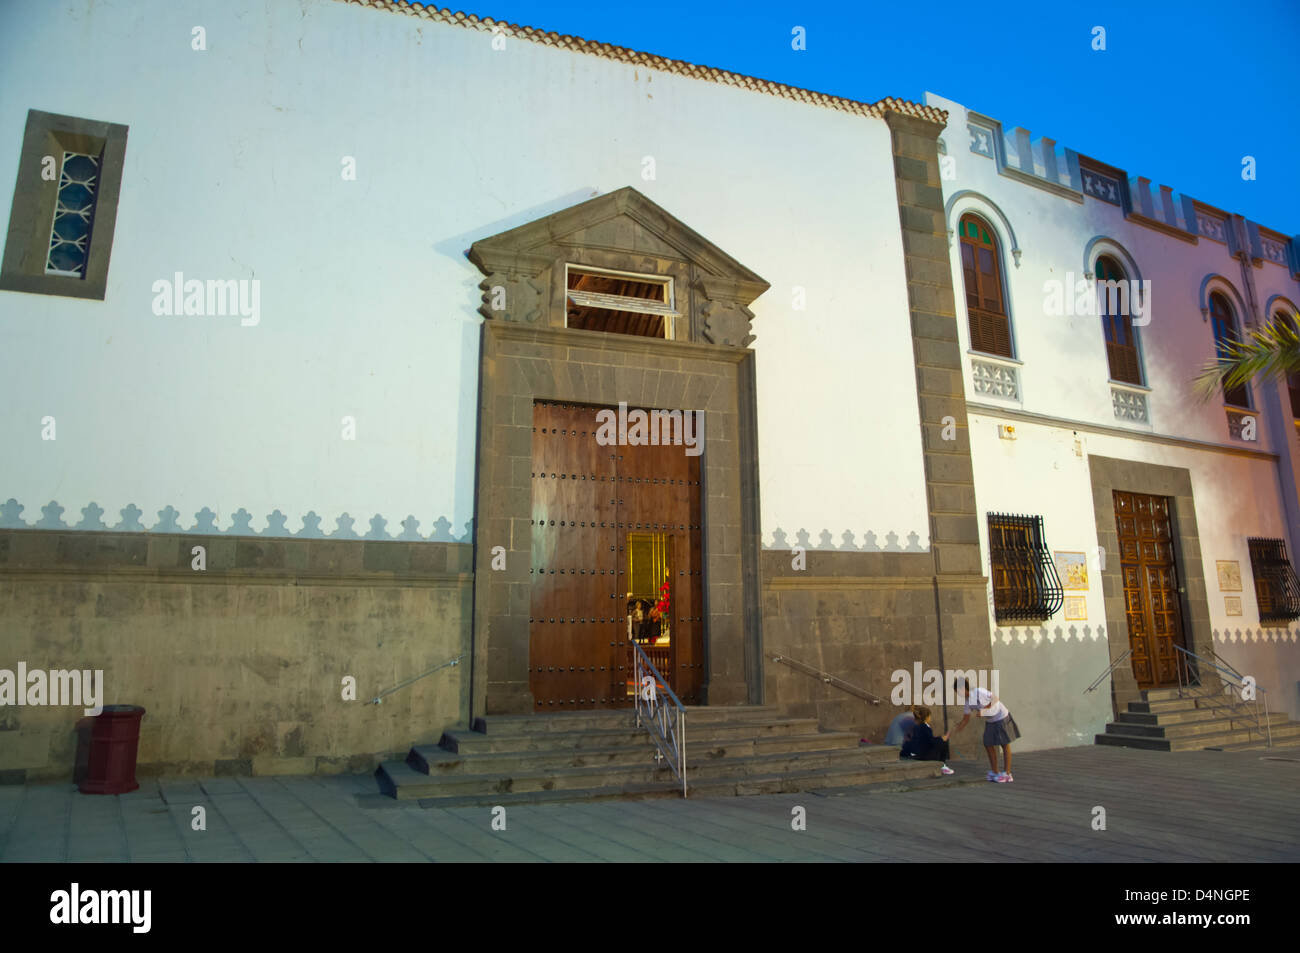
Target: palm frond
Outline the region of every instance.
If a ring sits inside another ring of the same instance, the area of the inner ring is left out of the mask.
[[[1247,383],[1256,376],[1271,380],[1281,380],[1300,370],[1300,333],[1290,321],[1278,316],[1258,327],[1250,329],[1244,341],[1223,342],[1219,348],[1220,357],[1217,361],[1204,365],[1193,381],[1196,393],[1204,401],[1208,401],[1222,390],[1228,390]]]

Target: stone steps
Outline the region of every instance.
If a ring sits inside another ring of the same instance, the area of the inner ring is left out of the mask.
[[[1166,739],[1141,736],[1128,736],[1120,734],[1104,734],[1096,736],[1096,744],[1167,751],[1212,750],[1226,750],[1231,747],[1235,750],[1254,748],[1265,744],[1264,737],[1257,729],[1239,729],[1232,731],[1183,739]],[[1273,735],[1275,745],[1286,738],[1275,727]]]
[[[550,750],[558,748],[609,747],[650,742],[646,729],[636,727],[630,714],[623,723],[610,722],[608,727],[566,731],[497,733],[493,727],[486,733],[470,731],[466,728],[452,728],[444,734],[440,745],[449,750],[464,753]],[[817,719],[801,718],[753,719],[748,721],[705,723],[692,722],[688,716],[685,730],[688,744],[712,745],[763,737],[802,736],[817,733]]]
[[[1157,689],[1149,689],[1144,692],[1144,696],[1148,701],[1154,701],[1180,700],[1180,689],[1176,688],[1159,688]]]
[[[1300,738],[1300,723],[1294,723],[1281,713],[1259,714],[1257,723],[1254,713],[1231,712],[1227,699],[1219,695],[1179,698],[1177,688],[1144,691],[1142,700],[1129,703],[1129,710],[1107,725],[1105,733],[1095,736],[1096,744],[1169,751],[1206,749],[1223,750],[1248,750],[1265,744],[1260,726],[1268,725],[1275,745]]]
[[[639,763],[530,767],[512,770],[490,770],[492,766],[473,764],[460,773],[424,773],[409,762],[385,762],[381,768],[392,782],[393,795],[400,799],[473,794],[597,789],[662,783],[676,785],[676,779],[668,765],[657,763],[647,751]],[[714,793],[753,784],[766,790],[772,787],[773,779],[804,779],[816,777],[820,786],[870,783],[859,779],[874,777],[902,778],[938,774],[938,763],[899,761],[897,750],[891,747],[880,753],[857,750],[835,750],[775,754],[687,763],[688,789]]]
[[[479,720],[482,726],[489,724],[492,737],[506,736],[535,735],[544,736],[552,734],[615,728],[635,724],[635,714],[631,708],[614,710],[562,712],[544,715],[501,715]],[[745,724],[781,716],[780,711],[773,706],[695,707],[687,706],[687,727],[696,725]]]
[[[1187,738],[1199,735],[1218,734],[1244,727],[1249,728],[1256,726],[1255,718],[1226,715],[1211,715],[1207,717],[1203,711],[1201,720],[1182,720],[1168,724],[1162,719],[1158,721],[1135,721],[1121,713],[1120,720],[1107,724],[1107,732],[1148,737]],[[1285,714],[1271,713],[1266,717],[1261,713],[1258,724],[1285,725],[1288,719]]]
[[[1194,711],[1202,707],[1214,707],[1210,699],[1218,700],[1216,695],[1199,698],[1172,699],[1161,701],[1135,701],[1129,703],[1129,711],[1134,713],[1171,714]]]
[[[447,774],[464,773],[470,765],[479,770],[517,771],[529,767],[575,767],[620,764],[640,764],[653,755],[654,748],[643,732],[638,738],[643,744],[594,747],[514,749],[487,751],[471,748],[467,751],[449,751],[445,747],[430,745],[414,746],[406,761],[418,771],[429,774]],[[692,738],[688,729],[688,753],[692,763],[707,763],[719,759],[729,759],[786,753],[832,750],[859,750],[858,734],[849,732],[827,732],[805,735],[786,735],[706,741]],[[898,750],[891,747],[890,751],[896,760]]]
[[[531,803],[562,799],[680,796],[682,787],[666,762],[657,761],[655,747],[645,728],[636,728],[632,711],[574,712],[544,716],[491,716],[476,723],[483,731],[455,728],[446,731],[439,746],[422,745],[412,748],[405,761],[385,761],[375,773],[382,792],[399,800],[418,800],[422,806]],[[877,784],[908,784],[927,779],[943,782],[938,762],[900,761],[897,747],[860,745],[856,733],[819,731],[816,719],[790,717],[770,706],[687,709],[687,782],[692,795],[718,796],[820,789],[838,789]]]
[[[1118,720],[1126,723],[1137,724],[1164,724],[1168,725],[1200,721],[1208,718],[1215,717],[1216,713],[1226,711],[1222,706],[1205,706],[1170,712],[1153,713],[1129,711],[1120,713]]]
[[[1235,751],[1248,750],[1268,750],[1279,749],[1289,755],[1294,755],[1300,747],[1300,732],[1289,735],[1281,735],[1275,730],[1272,734],[1272,744],[1270,749],[1266,739],[1228,744],[1217,747],[1211,750]]]

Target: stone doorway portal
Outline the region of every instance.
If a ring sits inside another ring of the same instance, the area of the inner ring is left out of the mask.
[[[750,303],[769,286],[760,277],[636,191],[627,187],[474,243],[468,255],[484,274],[478,412],[471,716],[532,713],[559,707],[539,704],[535,692],[533,581],[533,431],[537,401],[598,408],[650,408],[701,415],[709,427],[698,456],[682,461],[682,446],[628,448],[675,453],[680,464],[697,468],[699,550],[675,534],[670,547],[679,598],[672,607],[673,679],[691,676],[684,693],[709,706],[761,703],[763,690],[759,562],[760,553],[756,383]],[[655,496],[657,479],[683,479],[624,455],[648,513],[669,505]],[[565,612],[564,619],[604,619],[606,651],[610,618],[621,618],[626,644],[628,586],[603,591],[609,609]],[[584,675],[609,676],[610,658],[565,661],[565,674]],[[633,533],[665,533],[644,526],[669,521],[642,514],[614,520],[633,524]],[[582,698],[611,701],[613,686],[600,693],[598,682],[583,685]],[[688,611],[682,586],[687,551],[693,576]],[[578,684],[557,689],[545,701],[579,697]],[[558,675],[559,658],[545,661],[547,676]],[[682,625],[699,627],[686,641]],[[674,515],[675,527],[693,522]],[[576,630],[593,623],[564,623]]]

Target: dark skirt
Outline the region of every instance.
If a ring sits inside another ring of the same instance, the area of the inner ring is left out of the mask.
[[[940,738],[935,738],[933,743],[928,750],[917,752],[912,750],[911,743],[904,745],[900,753],[900,759],[929,761],[947,761],[950,756],[950,746],[949,742]]]
[[[987,723],[984,732],[983,744],[987,747],[994,747],[1008,745],[1020,737],[1020,733],[1012,716],[1009,712],[1006,717],[1000,720]]]

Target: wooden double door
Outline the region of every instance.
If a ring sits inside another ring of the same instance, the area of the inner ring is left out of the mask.
[[[1185,647],[1175,555],[1171,505],[1169,498],[1119,491],[1113,491],[1120,550],[1121,574],[1133,672],[1140,689],[1178,683],[1178,647]]]
[[[667,598],[668,610],[654,626],[654,637],[641,643],[667,683],[685,704],[703,704],[704,648],[700,456],[688,456],[683,445],[603,445],[597,441],[599,407],[537,401],[533,410],[529,681],[536,712],[626,707],[632,703],[632,637],[646,635],[648,624],[629,625],[629,600]]]

